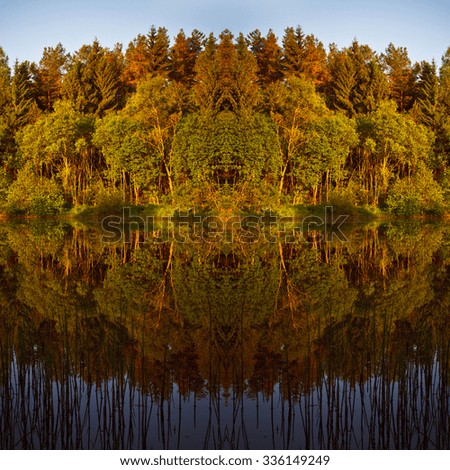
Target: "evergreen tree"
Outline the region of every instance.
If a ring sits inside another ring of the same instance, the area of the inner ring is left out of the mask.
[[[450,46],[442,58],[442,64],[439,71],[438,85],[437,112],[436,120],[437,120],[435,151],[436,155],[434,169],[438,179],[449,195],[450,189],[450,172],[449,168],[450,158]]]
[[[333,109],[345,111],[350,117],[362,114],[366,114],[374,110],[378,103],[387,98],[388,92],[388,85],[378,57],[368,45],[360,45],[355,39],[351,46],[340,51],[332,44],[329,57],[331,77],[330,84],[327,92],[329,105]]]
[[[356,83],[356,73],[353,62],[345,51],[338,51],[334,45],[331,45],[330,55],[329,53],[330,72],[331,76],[328,93],[327,92],[329,105],[332,109],[344,111],[351,117],[356,113],[352,101],[352,93]]]
[[[270,28],[266,37],[262,37],[260,30],[255,30],[249,34],[249,41],[250,49],[256,59],[258,70],[258,81],[262,87],[268,84],[281,80],[283,78],[282,55],[282,50],[277,41],[277,38]]]
[[[305,35],[301,27],[297,25],[297,28],[289,27],[285,29],[285,33],[282,40],[283,48],[283,62],[285,70],[289,73],[298,76],[304,73],[304,62],[303,58],[305,42]]]
[[[61,98],[63,76],[67,68],[69,57],[61,43],[58,43],[56,47],[45,47],[43,54],[38,66],[36,78],[37,92],[37,97],[40,108],[48,111],[53,109],[53,105],[56,100]]]
[[[394,100],[397,104],[399,111],[406,111],[412,108],[414,100],[414,92],[415,80],[413,71],[406,47],[395,47],[391,42],[382,56],[383,62],[388,74],[389,80],[389,88],[390,98]]]
[[[0,46],[0,202],[5,196],[5,191],[12,176],[11,158],[15,151],[15,134],[13,118],[12,96],[11,83],[11,71],[8,62],[8,58]]]
[[[442,57],[442,64],[439,71],[439,105],[443,111],[446,116],[450,116],[450,46]]]
[[[439,91],[439,84],[434,61],[430,63],[426,61],[422,61],[418,66],[419,70],[415,91],[415,103],[413,113],[419,121],[434,130],[436,129],[437,111]]]
[[[123,78],[126,84],[133,90],[135,90],[138,82],[148,75],[153,76],[167,74],[169,62],[169,52],[170,40],[166,28],[151,26],[148,35],[138,35],[129,45],[125,54],[125,65],[123,73]]]
[[[214,109],[215,106],[217,85],[219,73],[215,59],[215,53],[217,49],[217,41],[212,32],[210,34],[205,42],[204,50],[200,53],[195,65],[195,83],[193,96],[195,104],[202,109]]]
[[[69,71],[65,77],[63,87],[63,96],[74,104],[77,109],[83,113],[101,116],[108,110],[120,108],[124,102],[124,91],[121,76],[123,65],[122,51],[118,45],[112,52],[100,46],[99,42],[95,40],[92,45],[84,45],[73,55]]]
[[[119,45],[112,51],[105,50],[98,64],[95,76],[95,84],[98,90],[99,101],[96,113],[97,116],[103,116],[107,111],[121,109],[125,104],[125,87],[120,79],[123,68],[123,54]]]
[[[12,101],[14,116],[14,125],[16,129],[25,125],[34,120],[37,116],[36,93],[36,88],[33,76],[34,64],[27,61],[21,62],[20,63],[16,60],[14,67],[14,72],[11,84]]]
[[[5,111],[6,107],[11,103],[11,72],[10,68],[8,64],[8,57],[0,46],[0,111],[2,116]]]
[[[69,70],[65,78],[63,86],[63,97],[73,103],[78,110],[84,113],[94,113],[97,109],[100,98],[98,90],[95,83],[96,79],[96,74],[103,52],[99,42],[95,39],[92,45],[84,45],[72,56]]]
[[[327,55],[323,44],[312,35],[305,35],[299,25],[295,30],[292,27],[286,28],[283,40],[283,65],[286,72],[298,76],[302,75],[308,79],[312,80],[318,90],[322,91],[328,82],[329,78],[329,73],[327,63]]]
[[[350,98],[352,102],[354,110],[356,114],[365,114],[374,110],[377,104],[386,99],[388,95],[388,85],[377,56],[368,45],[360,45],[355,39],[347,52],[352,62],[355,73],[355,81]]]
[[[195,98],[199,107],[204,110],[209,109],[217,111],[226,110],[237,112],[255,105],[257,100],[256,73],[256,62],[246,48],[242,36],[238,38],[237,45],[233,41],[233,36],[230,31],[226,30],[220,34],[220,43],[216,44],[214,37],[210,36],[203,51],[198,58],[196,66],[196,84],[194,88]]]
[[[234,67],[234,76],[236,99],[241,110],[249,110],[255,107],[260,102],[260,89],[257,83],[257,74],[258,68],[256,60],[248,48],[246,39],[241,32],[236,41],[237,61]]]
[[[195,63],[202,49],[204,41],[204,34],[196,30],[192,32],[190,37],[186,37],[185,32],[181,29],[176,37],[173,45],[170,49],[169,60],[169,78],[176,81],[191,87],[195,80]]]

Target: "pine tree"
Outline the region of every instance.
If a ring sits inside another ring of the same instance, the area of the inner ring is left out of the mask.
[[[147,56],[149,61],[148,66],[148,71],[152,74],[159,74],[166,75],[168,64],[170,40],[166,28],[160,27],[157,30],[153,25],[147,35]]]
[[[11,84],[12,100],[14,111],[14,123],[16,128],[24,126],[35,119],[37,115],[36,94],[36,87],[33,78],[33,74],[34,64],[27,61],[19,62],[16,60],[14,67],[14,73]]]
[[[11,71],[8,62],[8,58],[0,46],[0,167],[0,173],[7,161],[5,161],[14,151],[15,144],[14,139],[14,130],[12,126],[12,117],[13,113],[12,104],[11,75]],[[0,192],[2,189],[0,184],[0,186]]]
[[[116,48],[112,51],[105,50],[103,55],[99,62],[95,77],[95,83],[99,93],[99,99],[96,115],[102,117],[106,111],[119,109],[123,107],[125,103],[125,93],[123,84],[120,79],[123,68],[123,55],[120,46],[116,46]]]
[[[442,64],[439,71],[439,104],[442,108],[444,113],[448,116],[450,116],[450,46],[442,57]]]
[[[254,57],[247,47],[247,42],[243,34],[241,33],[236,40],[237,62],[235,66],[234,77],[236,99],[239,109],[244,110],[253,109],[258,103],[260,99],[259,94],[260,90],[257,83],[257,76],[258,66]]]
[[[210,34],[205,42],[204,50],[200,53],[194,68],[195,73],[194,100],[197,106],[205,111],[207,109],[212,110],[215,108],[217,88],[218,88],[219,73],[215,59],[215,55],[217,48],[217,41],[212,32]]]
[[[238,59],[237,51],[233,41],[233,36],[231,32],[226,30],[219,35],[220,41],[215,54],[214,60],[216,65],[216,69],[218,74],[217,79],[217,86],[215,100],[215,106],[217,110],[236,110],[238,107],[236,92],[236,84],[234,78],[234,74]]]
[[[193,31],[190,37],[186,37],[185,32],[181,29],[176,37],[173,45],[170,50],[169,59],[169,78],[176,81],[184,84],[189,87],[195,82],[195,64],[204,42],[204,35],[196,30]]]
[[[435,147],[435,173],[438,177],[442,185],[448,192],[450,189],[450,172],[448,168],[450,161],[450,46],[442,58],[442,64],[439,70],[437,103],[436,114],[436,118],[437,124],[435,132],[436,136]]]
[[[331,45],[330,55],[329,53],[330,71],[331,77],[328,92],[328,99],[329,105],[332,109],[345,111],[350,118],[356,113],[352,101],[352,93],[356,83],[356,73],[353,62],[345,51],[338,51],[334,45]]]
[[[11,72],[10,68],[8,64],[8,57],[0,46],[0,114],[3,114],[6,107],[10,104],[11,100]]]
[[[44,110],[48,111],[53,109],[53,105],[56,100],[61,98],[62,83],[63,77],[68,65],[69,57],[61,43],[58,43],[56,47],[51,47],[45,48],[37,70],[36,82],[37,88],[37,96],[39,107]]]
[[[194,88],[194,92],[197,104],[203,110],[210,109],[216,112],[227,110],[236,112],[253,107],[258,100],[257,73],[256,61],[246,46],[244,37],[240,35],[235,45],[231,31],[225,30],[220,35],[220,43],[216,44],[215,38],[211,35],[205,45],[205,49],[200,55],[196,64],[196,84]]]
[[[138,35],[129,45],[125,54],[125,66],[123,74],[123,78],[125,82],[131,89],[135,90],[138,82],[148,75],[153,76],[167,74],[169,62],[169,51],[170,41],[166,29],[161,27],[157,29],[153,25],[147,35]]]
[[[299,76],[304,73],[304,66],[303,59],[305,43],[305,35],[301,27],[299,26],[294,30],[293,26],[285,29],[285,33],[282,40],[283,50],[283,63],[285,71],[296,76]]]
[[[414,100],[414,85],[415,80],[413,71],[406,47],[395,47],[391,42],[383,55],[382,53],[382,59],[387,70],[389,81],[389,86],[390,98],[394,100],[397,104],[399,111],[406,111],[412,108]]]
[[[62,94],[64,98],[72,102],[77,110],[86,113],[94,113],[97,109],[100,98],[98,91],[95,85],[96,72],[103,53],[103,51],[98,41],[96,39],[92,45],[84,45],[72,56],[69,70],[64,80]]]
[[[258,67],[258,82],[263,86],[280,80],[283,78],[282,55],[282,50],[278,43],[278,39],[270,28],[266,37],[262,37],[260,30],[255,30],[249,34],[249,39],[250,49],[256,59]]]
[[[123,69],[123,59],[121,50],[118,45],[112,52],[100,46],[99,42],[95,40],[92,45],[84,45],[74,54],[70,68],[64,80],[62,95],[74,104],[77,110],[87,114],[95,114],[100,117],[109,109],[117,109],[124,105],[124,88],[121,79],[121,73]]]
[[[327,55],[323,44],[312,35],[305,35],[299,25],[295,30],[291,27],[286,29],[283,39],[283,66],[285,71],[298,77],[302,76],[312,81],[321,92],[329,81],[329,73],[327,65]]]
[[[332,44],[329,56],[329,65],[331,76],[330,83],[327,92],[329,106],[333,109],[345,111],[349,117],[370,113],[382,101],[388,97],[388,85],[377,55],[368,45],[360,45],[355,39],[350,47],[340,51]]]
[[[355,39],[347,52],[352,62],[355,73],[355,81],[350,98],[352,102],[354,110],[356,114],[366,114],[374,110],[377,104],[387,98],[388,94],[388,85],[377,56],[368,45],[360,45]]]
[[[416,84],[415,93],[415,102],[414,111],[419,121],[432,129],[436,128],[437,113],[439,90],[439,85],[436,68],[436,64],[434,62],[430,63],[426,61],[422,61],[419,65],[418,79]]]

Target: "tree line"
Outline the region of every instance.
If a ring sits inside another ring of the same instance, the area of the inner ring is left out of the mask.
[[[112,208],[128,202],[136,205],[157,204],[213,210],[256,210],[288,204],[316,204],[326,202],[355,206],[379,206],[400,214],[435,214],[445,212],[449,187],[450,123],[450,46],[444,55],[439,69],[435,62],[412,63],[405,48],[390,44],[382,54],[354,40],[350,46],[340,49],[332,43],[327,50],[313,34],[306,35],[300,27],[286,29],[280,42],[271,29],[265,36],[258,30],[236,36],[226,29],[217,37],[195,30],[188,36],[181,30],[171,42],[166,28],[152,26],[147,34],[140,34],[124,49],[120,44],[109,50],[96,40],[70,55],[61,44],[45,48],[38,64],[16,60],[11,71],[5,52],[0,47],[0,208],[11,214],[53,214],[71,208],[101,205]]]

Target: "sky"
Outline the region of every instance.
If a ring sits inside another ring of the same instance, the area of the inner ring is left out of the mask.
[[[315,35],[326,47],[331,43],[336,43],[339,48],[349,46],[354,38],[378,52],[383,52],[391,41],[396,46],[406,46],[412,62],[435,59],[438,65],[442,56],[450,45],[450,0],[274,0],[90,0],[0,0],[0,45],[9,57],[10,66],[16,59],[38,62],[44,48],[61,42],[68,52],[73,52],[97,38],[103,46],[112,47],[119,42],[125,46],[138,35],[146,33],[152,25],[166,27],[172,39],[182,27],[187,34],[196,28],[207,34],[211,32],[217,34],[226,29],[247,34],[257,28],[265,35],[271,27],[281,40],[286,27],[300,25],[305,33]]]

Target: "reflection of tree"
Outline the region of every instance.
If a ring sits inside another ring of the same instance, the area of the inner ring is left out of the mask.
[[[127,243],[106,246],[96,242],[97,233],[80,227],[50,225],[48,236],[44,228],[27,224],[1,230],[0,257],[0,399],[2,447],[110,447],[183,446],[181,434],[188,416],[196,422],[209,415],[202,428],[204,447],[251,447],[253,430],[248,421],[249,410],[255,407],[258,420],[270,416],[271,445],[278,447],[411,448],[448,447],[448,423],[449,307],[448,288],[449,269],[445,227],[384,226],[352,231],[349,244],[326,243],[319,237],[315,243],[271,244],[260,241],[253,244],[174,243],[139,243],[140,233],[132,232]]]

